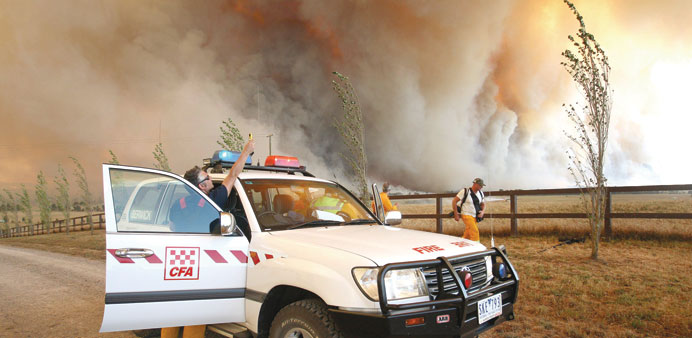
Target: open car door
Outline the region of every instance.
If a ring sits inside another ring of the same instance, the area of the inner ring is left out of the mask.
[[[180,176],[159,170],[103,164],[104,201],[106,222],[106,283],[105,306],[101,332],[245,321],[244,302],[248,245],[246,237],[238,230],[229,235],[212,234],[213,230],[220,217],[220,209],[203,193]]]

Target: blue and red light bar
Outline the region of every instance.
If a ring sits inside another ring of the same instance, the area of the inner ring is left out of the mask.
[[[217,150],[214,154],[211,160],[211,166],[217,165],[215,164],[220,163],[225,167],[233,164],[238,161],[241,154],[240,152],[231,151],[225,150]],[[245,162],[246,165],[251,165],[252,160],[250,155],[248,156]]]
[[[296,157],[271,155],[267,157],[265,161],[265,166],[270,167],[298,168],[301,168],[300,162]]]

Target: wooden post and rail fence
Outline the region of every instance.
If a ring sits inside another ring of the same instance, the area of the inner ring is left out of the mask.
[[[585,219],[589,217],[586,213],[518,213],[518,196],[563,196],[568,195],[579,196],[582,192],[577,188],[562,189],[507,190],[483,192],[486,197],[508,197],[510,204],[510,213],[487,213],[485,218],[510,219],[511,235],[519,235],[518,219],[580,218]],[[612,195],[616,193],[657,193],[679,191],[685,191],[692,192],[692,184],[685,185],[660,185],[638,186],[607,187],[604,236],[612,236],[612,219],[692,219],[692,213],[630,212],[612,212]],[[41,224],[27,225],[6,229],[0,229],[0,238],[26,236],[50,233],[65,232],[67,227],[72,231],[90,230],[88,216],[78,216],[70,219],[69,224],[65,224],[65,220],[54,220],[46,230]],[[443,233],[442,220],[448,218],[450,214],[442,212],[443,208],[442,200],[452,198],[457,194],[454,193],[447,193],[443,194],[429,194],[393,195],[389,196],[391,200],[410,200],[435,199],[435,214],[405,214],[401,216],[405,219],[436,219],[436,232]],[[105,217],[103,212],[92,214],[94,229],[105,229]]]
[[[70,218],[68,223],[64,219],[51,221],[47,229],[46,229],[41,222],[33,225],[24,225],[7,229],[0,229],[0,238],[7,237],[17,237],[37,235],[52,233],[66,232],[69,226],[69,231],[79,231],[90,230],[89,216],[86,215]],[[105,229],[105,217],[103,212],[91,214],[94,229]]]
[[[510,219],[510,234],[514,236],[519,234],[518,219],[580,218],[585,219],[589,216],[585,213],[518,213],[518,196],[563,196],[567,195],[580,196],[581,192],[579,188],[567,188],[565,189],[504,190],[496,191],[484,191],[485,197],[508,197],[510,204],[510,213],[487,213],[484,218]],[[628,212],[612,212],[612,194],[617,193],[656,193],[678,191],[692,191],[692,184],[685,185],[660,185],[638,186],[607,187],[604,235],[609,238],[612,234],[612,220],[617,218],[624,219],[628,218],[633,219],[639,218],[646,219],[692,219],[692,213]],[[442,220],[450,217],[448,213],[443,213],[443,199],[453,198],[457,193],[440,194],[396,195],[389,195],[390,200],[408,200],[435,199],[435,214],[406,214],[401,216],[405,219],[436,219],[436,232],[443,233]],[[449,202],[451,210],[451,199]]]

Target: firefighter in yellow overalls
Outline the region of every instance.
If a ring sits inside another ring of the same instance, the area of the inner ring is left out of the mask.
[[[333,189],[327,188],[324,195],[314,200],[311,204],[312,209],[327,212],[341,216],[345,221],[349,221],[358,215],[357,210],[349,203],[345,202],[339,198],[337,192]]]

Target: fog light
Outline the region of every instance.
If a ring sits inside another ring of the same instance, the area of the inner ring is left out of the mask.
[[[410,326],[421,325],[425,323],[424,317],[417,317],[415,318],[406,319],[405,321],[405,324],[406,326]]]
[[[460,277],[463,280],[464,286],[467,290],[472,284],[472,278],[473,280],[471,273],[467,271],[463,271]]]
[[[506,267],[504,263],[497,263],[499,264],[495,264],[493,268],[493,273],[496,278],[501,279],[505,279],[507,276],[507,271]]]

